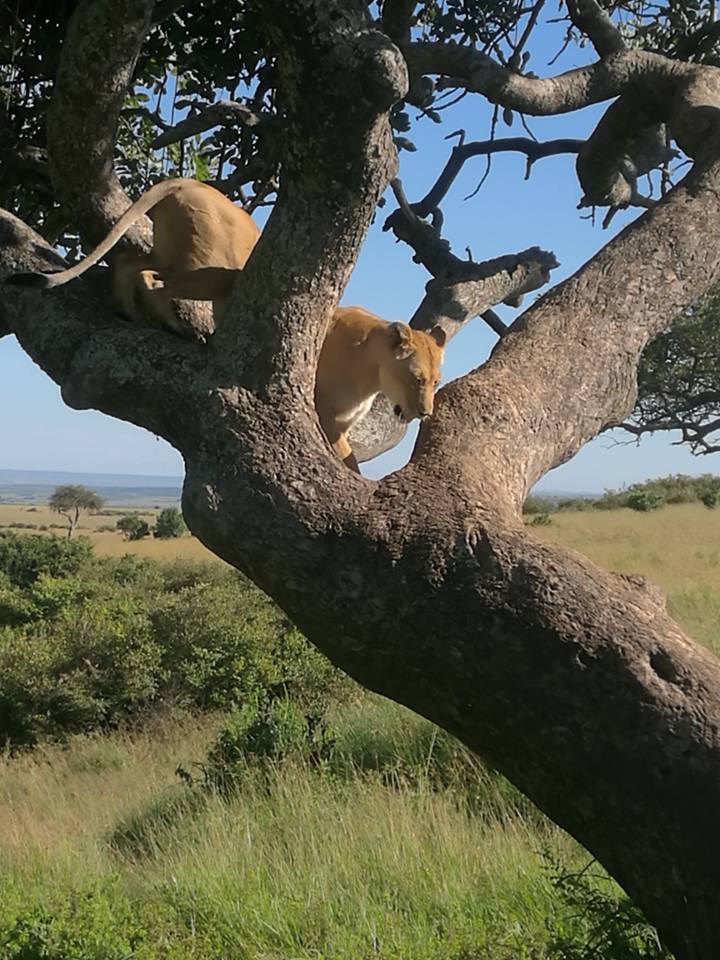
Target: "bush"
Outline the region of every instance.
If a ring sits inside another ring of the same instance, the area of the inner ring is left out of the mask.
[[[630,509],[641,512],[648,512],[659,508],[664,505],[665,501],[662,495],[653,492],[649,490],[634,490],[628,494],[626,504]]]
[[[30,585],[43,573],[56,577],[72,575],[88,562],[92,554],[92,548],[89,540],[81,538],[73,541],[69,539],[36,535],[23,535],[0,533],[0,571],[6,574],[12,584],[23,587]]]
[[[112,726],[139,715],[149,707],[169,700],[191,708],[228,708],[285,696],[310,705],[327,699],[342,682],[339,673],[302,636],[271,601],[242,576],[218,564],[181,563],[165,564],[130,556],[119,558],[92,558],[89,547],[81,541],[16,536],[2,538],[6,572],[0,572],[0,741],[14,748],[97,728]],[[52,547],[48,555],[37,554],[35,540]],[[57,574],[37,572],[44,565]]]
[[[547,498],[531,494],[526,499],[523,505],[523,513],[527,515],[534,514],[547,514],[555,510],[555,502]]]
[[[711,489],[703,492],[700,496],[700,502],[709,509],[714,509],[720,500],[720,491]]]
[[[527,526],[546,526],[552,524],[552,517],[547,513],[539,513],[534,515],[533,515],[531,520],[527,522]]]
[[[638,907],[605,874],[591,871],[594,861],[578,872],[569,872],[546,852],[545,858],[550,866],[551,874],[550,879],[558,894],[562,909],[551,918],[548,924],[550,937],[546,955],[549,960],[672,960],[672,955],[661,945],[655,928],[651,926]]]
[[[150,528],[148,523],[136,514],[126,514],[119,519],[116,524],[117,529],[122,532],[126,540],[131,541],[136,541],[142,539],[150,534]]]
[[[594,502],[594,506],[599,509],[614,509],[624,507],[642,510],[656,509],[662,503],[674,504],[700,502],[711,505],[715,494],[715,504],[720,498],[720,477],[709,474],[696,477],[681,474],[677,474],[633,484],[626,489],[615,491],[606,491],[603,496]],[[632,503],[650,503],[655,501],[656,505],[632,506]],[[644,502],[643,496],[649,498]]]
[[[154,535],[158,538],[177,538],[182,536],[186,533],[187,529],[181,514],[177,508],[166,508],[160,511],[156,521]]]

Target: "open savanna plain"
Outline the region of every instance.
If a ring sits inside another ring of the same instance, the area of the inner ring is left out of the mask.
[[[241,710],[218,698],[196,696],[192,706],[164,693],[117,722],[110,716],[87,733],[39,738],[33,747],[7,751],[0,764],[0,958],[11,960],[369,960],[624,960],[667,957],[646,925],[586,853],[526,801],[511,785],[422,718],[328,674],[318,661],[291,645],[295,674],[317,679],[318,697],[286,680],[287,695],[277,697],[277,677],[266,683],[275,698],[259,710],[257,694],[228,693]],[[666,590],[670,611],[698,640],[720,651],[720,511],[686,503],[647,513],[620,510],[553,513],[550,523],[531,528],[538,537],[581,552],[607,569],[643,573]],[[168,641],[188,689],[198,690],[204,677],[257,670],[258,625],[266,616],[248,591],[225,621],[218,610],[237,590],[227,568],[211,564],[190,574],[182,566],[164,575],[173,588],[156,595]],[[201,557],[187,550],[194,538],[133,543],[95,529],[115,518],[89,517],[82,522],[97,551],[145,556],[148,546],[163,547],[157,559]],[[107,559],[115,592],[157,576],[151,567]],[[38,581],[27,601],[51,606],[76,588]],[[239,633],[231,662],[226,637],[246,609],[255,634],[246,642]],[[106,606],[132,622],[131,595],[98,591]],[[38,506],[34,514],[21,507],[19,522],[45,523]]]
[[[195,560],[213,560],[217,559],[195,537],[187,536],[169,541],[148,537],[129,543],[115,527],[117,520],[125,514],[134,514],[144,520],[152,527],[160,510],[158,506],[130,507],[111,506],[97,514],[82,513],[76,536],[87,536],[97,553],[110,556],[120,556],[127,553],[159,560],[180,558]],[[33,503],[0,503],[0,529],[31,533],[46,533],[62,537],[67,531],[67,523],[44,502]]]

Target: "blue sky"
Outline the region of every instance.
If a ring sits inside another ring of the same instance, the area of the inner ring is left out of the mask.
[[[574,272],[636,214],[635,210],[616,217],[609,231],[580,218],[576,206],[580,196],[572,156],[553,157],[537,162],[529,180],[524,181],[525,161],[520,155],[495,156],[492,172],[477,196],[465,202],[484,170],[485,158],[470,160],[443,205],[445,220],[444,233],[460,256],[469,244],[476,261],[538,245],[555,253],[562,266],[553,272],[553,283]],[[0,422],[0,468],[182,475],[182,459],[167,443],[138,428],[92,412],[74,412],[62,404],[58,389],[20,349],[12,337],[0,339],[0,408],[6,413]],[[670,472],[700,473],[716,469],[713,458],[696,458],[664,436],[642,441],[642,445],[619,445],[606,435],[586,446],[572,461],[551,472],[541,483],[540,488],[590,493]],[[388,319],[409,319],[422,296],[427,273],[411,260],[409,249],[381,230],[385,214],[394,207],[392,198],[373,224],[344,298],[345,303],[362,305]],[[400,174],[409,200],[419,199],[435,180],[452,146],[443,137],[462,126],[471,140],[488,138],[491,111],[481,98],[469,96],[445,114],[441,126],[424,119],[409,134],[419,148],[416,153],[402,152]],[[483,362],[495,341],[495,335],[477,319],[451,341],[444,366],[445,379],[454,379]],[[534,133],[541,140],[562,136],[584,137],[593,127],[602,111],[593,108],[576,115],[529,121]],[[541,76],[578,66],[585,58],[584,51],[570,50],[553,69],[544,64],[558,48],[556,28],[544,27],[542,58],[529,64]],[[409,455],[412,444],[410,436],[401,446],[363,468],[374,477],[397,468]],[[516,117],[511,129],[499,123],[497,137],[525,135]],[[509,320],[516,311],[500,308],[498,312]]]

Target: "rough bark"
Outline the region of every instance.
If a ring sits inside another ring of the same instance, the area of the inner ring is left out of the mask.
[[[597,856],[643,908],[680,960],[715,960],[719,946],[720,662],[689,640],[666,614],[656,594],[633,580],[601,571],[575,553],[541,544],[523,527],[519,506],[532,483],[633,405],[635,366],[644,343],[720,276],[720,91],[716,71],[670,69],[663,59],[622,52],[555,85],[556,111],[626,91],[629,74],[661,84],[674,134],[699,161],[692,175],[577,273],[545,296],[505,335],[487,364],[444,389],[409,466],[376,484],[354,475],[332,457],[318,427],[312,404],[313,373],[325,322],[345,283],[379,196],[396,169],[386,109],[406,92],[406,73],[397,49],[368,22],[366,4],[291,0],[273,23],[290,131],[280,200],[235,291],[227,322],[206,347],[119,324],[82,283],[44,298],[34,291],[6,288],[0,296],[0,319],[77,407],[93,407],[148,427],[171,441],[186,458],[183,510],[191,528],[213,551],[244,571],[277,600],[321,650],[360,681],[430,717],[486,757]],[[0,219],[0,274],[43,266],[52,259],[42,241],[12,217]],[[516,107],[519,85],[542,83],[547,106],[549,83],[498,73],[483,60],[478,70],[489,97]],[[361,91],[348,109],[346,90]],[[456,68],[469,51],[452,52]]]
[[[71,19],[65,40],[47,123],[50,170],[57,197],[69,219],[83,225],[83,238],[93,244],[104,237],[130,203],[113,170],[113,162],[118,120],[142,43],[151,25],[154,0],[83,0]],[[141,244],[149,239],[149,229],[141,226],[130,233],[130,240]]]

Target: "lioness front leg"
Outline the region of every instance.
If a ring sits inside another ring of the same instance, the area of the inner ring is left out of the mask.
[[[332,444],[333,449],[336,454],[343,462],[347,467],[356,472],[360,473],[359,465],[345,434],[342,432]]]
[[[152,270],[154,265],[151,257],[127,252],[117,254],[112,265],[112,292],[113,302],[117,310],[128,319],[134,322],[140,322],[144,319],[138,306],[137,299],[138,291],[142,281],[141,276],[143,272]]]

